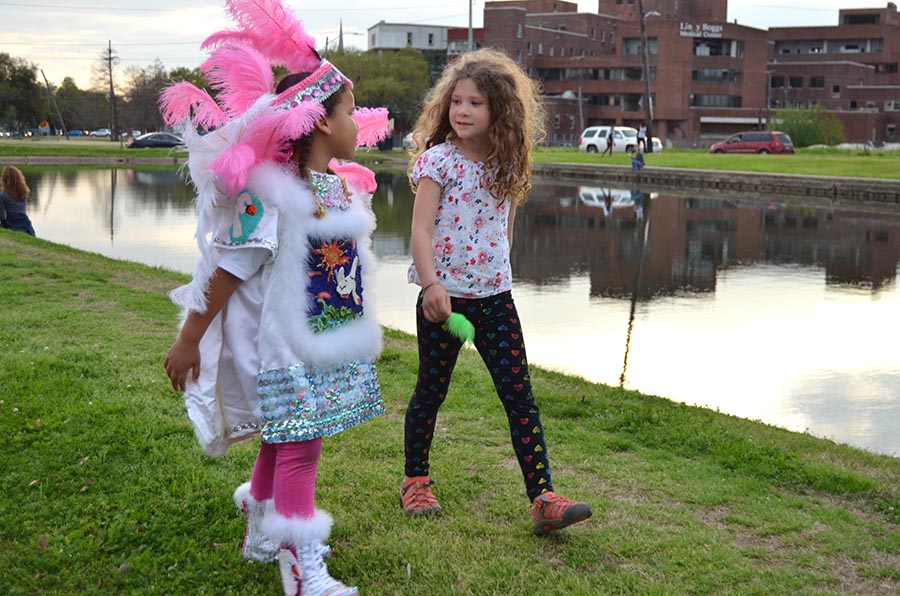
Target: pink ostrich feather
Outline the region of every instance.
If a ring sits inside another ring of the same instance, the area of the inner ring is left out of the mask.
[[[306,135],[313,129],[317,121],[325,115],[325,109],[318,103],[308,103],[288,111],[280,110],[273,113],[264,115],[253,121],[242,135],[241,143],[251,148],[259,161],[269,160],[282,161],[289,157],[290,148],[289,142]]]
[[[390,127],[388,117],[388,110],[385,108],[358,108],[353,112],[352,117],[359,127],[357,142],[358,146],[363,147],[374,147],[388,135],[390,131]]]
[[[242,143],[238,143],[231,146],[220,154],[209,167],[225,185],[228,194],[231,195],[245,187],[249,171],[259,160],[252,147]]]
[[[293,72],[313,71],[322,62],[315,50],[315,40],[305,30],[302,23],[289,8],[285,6],[278,0],[226,0],[226,10],[237,24],[237,30],[227,30],[216,33],[207,38],[203,43],[203,48],[244,40],[249,41],[259,51],[267,57],[272,64],[283,65]]]
[[[342,162],[332,159],[329,164],[329,168],[340,177],[344,179],[351,190],[357,192],[373,193],[377,188],[377,184],[374,172],[365,167],[354,162]]]
[[[160,94],[160,105],[162,115],[166,124],[172,126],[188,119],[193,111],[195,122],[205,128],[220,126],[227,120],[226,116],[214,99],[204,90],[200,89],[188,82],[183,81],[166,87]]]
[[[200,68],[212,86],[220,91],[217,98],[227,110],[234,114],[242,114],[253,105],[263,94],[274,92],[274,80],[271,67],[263,55],[246,43],[237,43],[216,49]]]

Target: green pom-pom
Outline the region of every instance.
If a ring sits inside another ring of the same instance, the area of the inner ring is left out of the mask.
[[[471,343],[474,341],[475,331],[474,325],[463,315],[459,313],[452,313],[447,320],[447,324],[449,332],[458,338],[464,343]]]

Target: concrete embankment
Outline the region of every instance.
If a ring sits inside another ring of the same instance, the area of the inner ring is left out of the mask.
[[[551,178],[568,179],[629,187],[636,184],[649,190],[696,189],[732,193],[801,197],[853,202],[867,202],[900,205],[900,180],[853,178],[750,172],[705,170],[657,167],[645,167],[639,172],[633,172],[629,167],[597,164],[535,163],[533,170],[535,176],[546,179]]]
[[[126,156],[0,156],[0,165],[61,165],[120,166],[135,166],[139,165],[152,166],[182,165],[186,160],[185,155],[175,155],[168,157],[147,157],[138,155],[132,156]]]

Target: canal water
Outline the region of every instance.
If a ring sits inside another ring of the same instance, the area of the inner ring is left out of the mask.
[[[544,367],[815,435],[876,452],[900,456],[900,297],[896,282],[900,260],[900,213],[897,209],[798,205],[774,196],[721,197],[680,193],[646,193],[636,188],[605,188],[589,182],[538,181],[517,218],[513,254],[516,302],[522,318],[530,361]],[[28,209],[39,237],[110,256],[191,272],[196,261],[192,192],[174,170],[55,168],[24,168],[33,192]],[[416,288],[406,284],[413,197],[402,174],[381,173],[373,207],[379,221],[373,244],[380,266],[376,289],[379,320],[384,324],[413,334]]]

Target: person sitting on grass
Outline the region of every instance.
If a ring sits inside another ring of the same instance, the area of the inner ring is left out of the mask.
[[[637,172],[643,168],[645,164],[644,157],[640,146],[638,146],[633,154],[631,158],[632,166],[632,171]]]
[[[25,232],[35,237],[35,232],[31,221],[26,212],[26,200],[30,194],[30,190],[21,171],[13,166],[6,166],[0,176],[0,227],[8,229]]]

